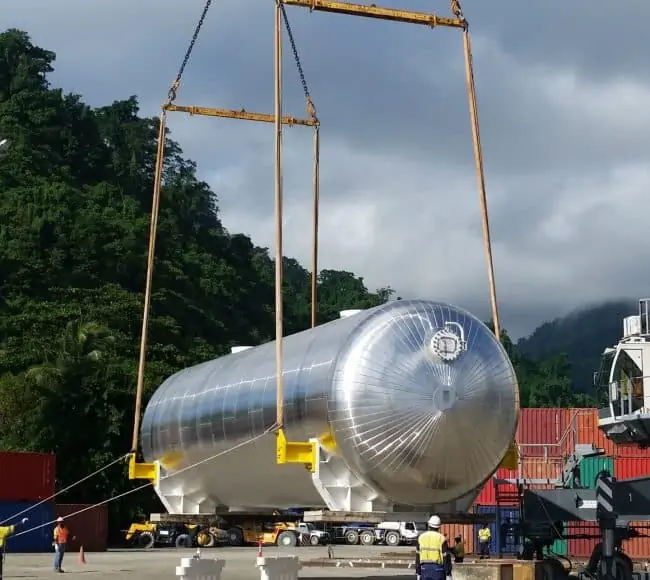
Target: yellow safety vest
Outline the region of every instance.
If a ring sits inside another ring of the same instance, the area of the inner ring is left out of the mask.
[[[491,533],[489,529],[490,528],[480,528],[478,532],[478,537],[480,542],[486,542],[490,541],[491,537]]]
[[[443,546],[446,541],[445,535],[435,531],[428,531],[419,536],[418,543],[420,559],[420,563],[430,563],[443,564]]]
[[[0,526],[0,548],[3,548],[5,543],[6,538],[10,536],[14,533],[15,529],[15,526],[11,525],[13,526]]]

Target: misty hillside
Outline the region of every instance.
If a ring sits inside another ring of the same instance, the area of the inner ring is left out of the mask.
[[[573,387],[576,391],[590,392],[592,388],[593,374],[599,367],[600,356],[605,347],[615,345],[622,336],[623,317],[638,313],[638,301],[631,299],[621,299],[594,306],[583,308],[568,315],[543,324],[536,329],[529,337],[520,339],[517,344],[519,352],[535,360],[540,360],[562,353],[566,354],[571,366],[571,376]]]

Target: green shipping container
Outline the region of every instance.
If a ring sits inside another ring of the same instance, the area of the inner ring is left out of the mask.
[[[547,553],[548,556],[556,555],[563,556],[567,556],[568,550],[568,539],[556,539],[553,544],[551,548],[551,553]],[[565,534],[567,530],[567,525],[565,523]]]
[[[580,463],[580,478],[582,487],[591,489],[595,488],[595,484],[597,476],[602,470],[607,470],[613,476],[615,476],[614,469],[614,460],[612,457],[600,456],[598,457],[592,457],[584,458]]]

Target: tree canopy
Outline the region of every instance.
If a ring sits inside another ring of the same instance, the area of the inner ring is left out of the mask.
[[[55,53],[33,45],[28,34],[11,28],[0,35],[0,135],[12,141],[0,164],[0,309],[0,449],[56,452],[60,488],[71,484],[129,450],[141,322],[158,119],[141,116],[135,95],[96,109],[85,104],[82,97],[51,86],[47,75],[53,71]],[[227,231],[221,223],[217,195],[198,177],[196,164],[184,157],[180,146],[168,137],[150,321],[145,382],[145,400],[165,378],[184,367],[223,355],[234,345],[255,345],[274,338],[274,264],[267,249],[256,246],[248,236]],[[504,343],[519,373],[524,406],[576,405],[566,357],[556,354],[538,362],[523,355],[505,334]],[[346,271],[324,270],[319,273],[319,324],[336,318],[341,309],[375,307],[394,296],[391,287],[370,291],[360,276]],[[288,334],[310,327],[310,273],[294,259],[284,258],[285,329]],[[117,468],[73,490],[65,500],[97,501],[129,488],[123,469]],[[151,491],[111,504],[118,523],[158,509]]]

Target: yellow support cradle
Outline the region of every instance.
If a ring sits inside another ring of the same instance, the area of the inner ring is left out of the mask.
[[[283,428],[279,428],[276,433],[277,438],[276,443],[276,450],[277,464],[281,465],[290,464],[302,464],[312,473],[316,472],[317,462],[317,443],[307,442],[288,442]]]
[[[136,453],[130,453],[128,461],[128,474],[129,480],[147,480],[156,485],[158,478],[158,466],[154,463],[140,463],[136,461]]]

